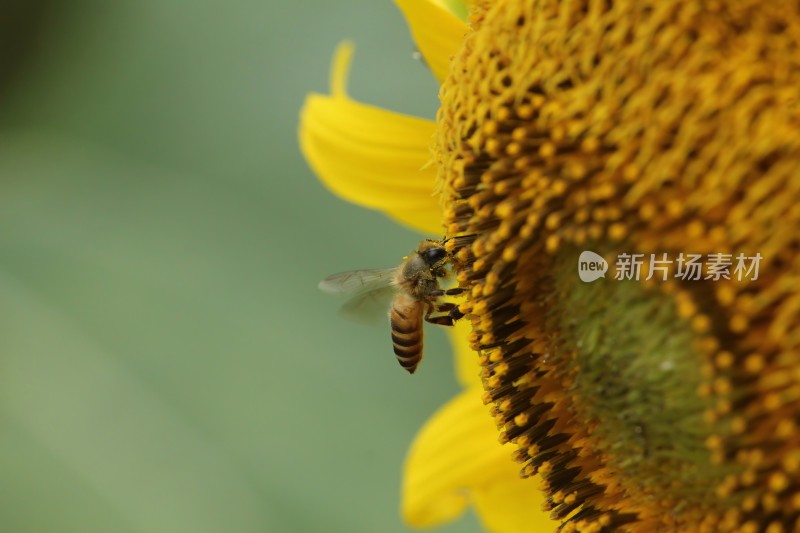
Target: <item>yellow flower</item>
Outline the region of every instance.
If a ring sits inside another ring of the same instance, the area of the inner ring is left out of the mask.
[[[420,431],[409,453],[404,473],[402,511],[404,519],[411,525],[421,527],[438,525],[457,518],[472,504],[488,531],[499,533],[517,533],[553,529],[554,523],[540,510],[543,500],[538,490],[518,475],[519,468],[511,459],[512,450],[498,443],[497,430],[484,404],[475,353],[466,342],[468,324],[461,324],[452,337],[457,355],[457,374],[465,390],[436,413]],[[346,43],[336,53],[331,78],[331,95],[309,95],[301,114],[300,145],[307,159],[324,184],[337,194],[357,204],[384,212],[405,225],[429,234],[442,234],[442,209],[434,193],[437,169],[431,165],[431,144],[436,127],[433,121],[406,116],[354,101],[347,96],[345,84],[353,49]],[[440,3],[426,0],[399,0],[398,4],[409,21],[412,34],[427,64],[440,80],[446,75],[449,62],[468,30],[464,22]]]
[[[457,53],[442,88],[435,147],[449,234],[477,234],[475,240],[453,251],[465,267],[457,274],[461,285],[470,287],[468,310],[487,388],[504,440],[515,443],[524,474],[540,474],[549,497],[547,506],[567,531],[800,531],[800,132],[800,9],[797,4],[743,0],[704,2],[685,0],[575,1],[483,1],[473,16],[473,29]],[[643,280],[655,258],[693,253],[732,262],[728,276],[691,281],[668,274],[667,280],[583,282],[577,276],[578,257],[588,249],[612,260],[624,252],[644,254]],[[758,279],[736,279],[737,255],[762,258]]]
[[[432,233],[441,226],[435,198],[412,200],[409,184],[439,192],[447,235],[472,235],[454,247],[459,285],[470,288],[461,308],[472,331],[461,368],[480,363],[480,382],[503,441],[514,443],[523,476],[536,476],[547,495],[544,506],[566,531],[800,531],[800,204],[800,8],[793,3],[752,0],[617,0],[474,0],[468,25],[455,32],[440,30],[458,21],[431,1],[401,3],[427,61],[443,82],[436,124],[417,122],[418,143],[403,142],[381,152],[369,134],[368,156],[425,169],[411,178],[394,175],[387,187],[332,171],[340,149],[359,160],[354,142],[339,143],[331,126],[326,137],[313,121],[319,98],[333,107],[347,100],[340,82],[332,98],[313,97],[305,108],[301,139],[307,155],[329,186],[345,197]],[[537,482],[512,480],[502,449],[483,443],[478,395],[471,369],[461,371],[465,392],[433,418],[412,449],[406,475],[406,517],[421,526],[447,520],[472,500],[490,529],[500,531],[554,530],[538,513]],[[644,254],[643,274],[663,255],[687,254],[762,257],[758,279],[720,279],[684,280],[669,269],[666,279],[579,281],[578,256],[589,249],[613,262],[622,252]],[[309,148],[315,136],[330,145],[327,157]],[[341,132],[351,120],[341,113],[336,121]],[[438,36],[458,33],[448,48]],[[430,137],[434,145],[434,165],[428,165]]]

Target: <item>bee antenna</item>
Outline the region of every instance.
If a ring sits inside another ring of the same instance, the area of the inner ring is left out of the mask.
[[[445,236],[443,237],[442,244],[443,244],[451,240],[459,238],[471,238],[476,237],[479,235],[477,234],[468,234],[464,235],[458,235],[450,237],[449,238]]]

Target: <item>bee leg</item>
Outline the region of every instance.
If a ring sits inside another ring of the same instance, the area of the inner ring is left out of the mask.
[[[424,318],[427,322],[439,325],[448,326],[452,326],[456,320],[464,316],[459,310],[457,305],[453,303],[442,303],[437,305],[430,305],[427,310]],[[441,315],[433,316],[434,311],[441,313],[449,313],[446,315]]]
[[[428,293],[429,296],[433,297],[450,296],[459,295],[465,292],[467,290],[463,288],[450,288],[452,289],[440,290],[442,289],[433,290]]]
[[[425,316],[425,320],[430,323],[443,326],[453,326],[453,318],[447,315],[441,316]]]
[[[432,304],[428,306],[424,318],[427,322],[439,325],[448,326],[453,326],[453,320],[449,315],[444,315],[432,316],[434,311],[441,311],[442,307],[446,307],[454,304],[440,304],[438,307]]]
[[[464,317],[464,313],[461,312],[457,304],[447,302],[449,303],[442,303],[437,306],[436,309],[437,312],[446,312],[450,318],[454,321]]]

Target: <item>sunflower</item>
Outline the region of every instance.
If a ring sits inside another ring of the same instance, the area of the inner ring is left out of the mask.
[[[440,113],[418,142],[427,147],[433,134],[434,165],[426,167],[440,197],[446,234],[473,236],[453,242],[458,283],[469,291],[461,308],[470,327],[471,358],[480,366],[480,383],[503,442],[512,443],[522,476],[540,480],[513,485],[509,477],[492,484],[503,496],[477,509],[490,525],[500,515],[520,517],[510,526],[526,532],[561,527],[561,531],[800,531],[800,313],[800,127],[800,7],[791,3],[750,0],[688,1],[498,0],[472,2],[469,21],[445,61],[427,60],[442,80]],[[707,271],[695,282],[666,271],[663,279],[580,281],[577,271],[579,256],[588,249],[610,260],[639,253],[651,274],[660,258],[690,255],[709,258],[762,257],[760,274],[744,280]],[[439,418],[478,419],[480,408],[459,410],[459,396],[424,428],[408,463],[409,502],[440,478],[430,470],[441,458],[426,455],[438,438],[441,447],[464,446],[466,425],[445,428]],[[398,204],[401,194],[380,201],[378,185],[368,202],[356,196],[343,175],[336,186],[311,144],[313,100],[309,100],[301,135],[307,156],[329,185],[344,196],[425,230],[436,211],[430,201],[419,203],[419,219]],[[506,472],[499,462],[466,470],[472,491],[479,494],[490,472]],[[448,517],[453,490],[424,494],[435,517]],[[540,487],[546,495],[543,506],[558,523],[538,522],[521,514],[541,505],[533,496]],[[404,7],[423,55],[434,47],[421,34],[425,22],[415,23],[415,9]],[[429,463],[415,469],[415,454]],[[465,379],[466,398],[476,386]]]

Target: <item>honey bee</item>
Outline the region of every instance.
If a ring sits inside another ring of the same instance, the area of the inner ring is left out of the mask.
[[[357,318],[380,316],[389,306],[389,319],[394,352],[400,365],[410,373],[415,371],[422,357],[423,349],[423,320],[434,324],[450,326],[463,315],[454,303],[440,301],[441,297],[461,294],[465,290],[460,288],[441,289],[440,279],[446,279],[450,273],[448,269],[453,259],[445,248],[446,239],[441,241],[424,239],[410,256],[405,257],[400,266],[387,269],[359,270],[340,273],[327,277],[319,283],[319,288],[325,292],[352,295],[351,299],[341,309],[344,314]],[[374,313],[376,305],[383,307],[378,313]],[[391,306],[386,300],[391,298]]]

